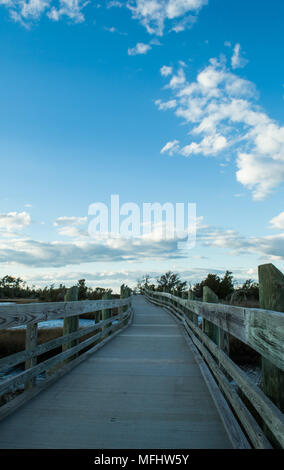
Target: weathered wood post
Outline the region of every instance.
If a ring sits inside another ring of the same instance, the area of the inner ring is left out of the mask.
[[[182,299],[187,299],[188,297],[188,293],[185,291],[183,291],[182,294]],[[186,313],[186,307],[184,306],[180,306],[182,305],[178,306],[182,309],[184,316]]]
[[[260,308],[272,310],[284,313],[284,275],[272,264],[266,264],[258,266],[259,286],[259,304]],[[284,411],[284,371],[279,369],[266,358],[262,357],[262,388],[264,392],[283,413]],[[273,338],[271,338],[271,342],[273,342]]]
[[[163,301],[165,305],[168,305],[169,303],[169,299],[167,297],[163,297]],[[163,293],[167,293],[167,290],[165,286],[163,288]]]
[[[194,294],[192,290],[190,288],[188,291],[188,300],[194,300]]]
[[[110,309],[103,309],[102,312],[102,321],[106,320],[107,319],[111,316],[111,312]],[[102,300],[110,300],[112,297],[111,293],[108,291],[102,296]],[[102,331],[109,327],[109,324],[107,324],[102,327]]]
[[[121,299],[128,298],[131,294],[130,288],[126,286],[123,284],[120,289],[120,297]],[[127,311],[128,307],[127,305],[122,307],[122,311],[123,313]],[[123,323],[126,324],[126,321]]]
[[[95,324],[100,322],[101,313],[102,312],[99,311],[95,312]]]
[[[34,349],[37,345],[38,331],[38,327],[37,323],[32,323],[34,324],[28,324],[26,327],[26,333],[25,348],[26,350],[30,350]],[[37,364],[37,357],[33,357],[31,358],[26,360],[25,363],[25,370],[29,369],[33,367]],[[37,378],[33,378],[27,382],[25,386],[26,390],[31,388],[35,385],[36,379]]]
[[[211,340],[213,340],[218,346],[219,342],[219,328],[215,325],[209,321],[205,319],[203,319],[203,330]],[[218,303],[218,297],[212,289],[207,286],[203,286],[203,301],[206,302],[214,303]]]
[[[64,318],[63,331],[63,335],[67,335],[74,332],[78,330],[79,324],[79,317],[77,314],[76,316],[68,317],[69,318]],[[72,286],[74,287],[69,288],[66,293],[64,298],[64,302],[77,301],[78,301],[78,287],[76,286]],[[62,351],[65,351],[77,345],[78,344],[78,340],[74,340],[69,343],[66,343],[62,345]],[[76,353],[75,355],[67,359],[64,363],[68,363],[78,355]]]
[[[204,332],[216,343],[214,344],[218,345],[229,357],[230,349],[229,333],[225,332],[222,328],[220,328],[209,321],[204,319]],[[219,299],[212,289],[207,286],[203,286],[203,301],[210,302],[218,303]]]
[[[190,319],[194,324],[198,326],[198,315],[191,311],[190,311],[189,315],[188,313]],[[189,288],[187,295],[188,300],[194,300],[194,294],[192,290],[190,289]]]
[[[120,316],[119,321],[121,321],[123,314],[124,311],[122,306],[119,306],[118,309],[118,313]],[[123,285],[121,285],[120,288],[120,299],[123,299]]]

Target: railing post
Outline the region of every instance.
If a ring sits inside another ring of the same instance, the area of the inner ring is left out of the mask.
[[[102,312],[102,321],[106,320],[107,319],[111,316],[111,313],[109,309],[103,309]],[[108,291],[103,295],[102,300],[110,300],[112,297],[111,293]],[[102,331],[106,329],[109,325],[110,324],[107,324],[102,327]]]
[[[221,328],[215,325],[207,320],[203,320],[204,331],[220,348],[223,351],[229,356],[230,352],[230,346],[229,333],[226,332]],[[211,302],[218,303],[219,299],[217,295],[207,286],[203,286],[203,301],[207,302]]]
[[[203,319],[203,330],[208,337],[215,342],[215,344],[219,345],[219,328],[208,320]],[[207,286],[203,286],[203,302],[219,303],[218,302],[218,297],[214,292],[212,289]]]
[[[101,313],[102,312],[98,311],[96,312],[95,313],[95,324],[100,322],[100,319]]]
[[[188,300],[194,300],[194,294],[192,290],[190,288],[188,291]]]
[[[37,346],[38,328],[38,324],[36,323],[32,323],[34,324],[28,324],[26,327],[26,337],[25,346],[26,350],[31,350]],[[29,369],[33,367],[37,364],[37,357],[33,357],[31,358],[26,360],[25,363],[25,370]],[[37,378],[33,378],[27,382],[25,388],[28,389],[32,388],[35,384]]]
[[[194,324],[198,326],[198,315],[193,312],[190,312],[190,320],[192,320]],[[190,288],[188,291],[188,296],[187,294],[188,300],[194,300],[194,295],[192,290]]]
[[[260,308],[272,310],[280,312],[284,312],[284,275],[272,264],[265,264],[258,267],[259,285],[259,304]],[[278,368],[268,360],[262,356],[262,388],[264,392],[283,413],[284,411],[284,372]],[[274,341],[272,337],[270,341]]]
[[[79,317],[78,315],[70,317],[64,318],[63,331],[63,335],[67,335],[74,332],[78,330],[79,324]],[[65,302],[74,301],[78,301],[78,287],[76,286],[72,286],[74,287],[69,288],[66,293],[64,299]],[[69,343],[66,343],[62,345],[62,351],[65,351],[77,345],[78,344],[78,340],[74,340]],[[69,362],[77,356],[77,354],[65,360],[64,363],[68,363]]]
[[[130,290],[127,286],[123,285],[121,285],[120,290],[120,298],[122,299],[126,298],[130,296]],[[127,311],[128,307],[127,305],[122,307],[121,308],[121,314],[122,316],[124,312]]]
[[[121,306],[118,307],[118,312],[120,316],[120,320],[122,319],[123,313],[123,307]],[[123,286],[120,286],[120,299],[123,299]]]

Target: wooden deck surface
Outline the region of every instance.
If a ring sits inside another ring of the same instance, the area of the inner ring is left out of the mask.
[[[0,448],[87,449],[131,449],[161,449],[232,448],[231,444],[199,368],[185,339],[181,327],[164,310],[146,302],[142,296],[135,296],[133,301],[134,317],[132,325],[108,343],[91,357],[8,417],[0,423]]]

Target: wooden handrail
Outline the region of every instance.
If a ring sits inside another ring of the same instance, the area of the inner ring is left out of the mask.
[[[38,323],[43,321],[66,318],[87,313],[116,308],[129,304],[130,300],[129,296],[128,298],[107,300],[97,300],[93,301],[89,300],[83,301],[57,302],[23,304],[3,305],[0,310],[0,330],[18,326],[26,325],[30,323]]]
[[[230,358],[196,323],[197,315],[207,319],[221,329],[231,334],[250,346],[257,351],[269,357],[270,361],[283,366],[284,352],[284,314],[277,312],[260,309],[251,309],[222,304],[196,301],[180,298],[170,294],[156,291],[144,290],[144,294],[149,301],[168,310],[177,317],[184,327],[186,332],[200,353],[213,375],[219,387],[232,408],[233,408],[251,443],[254,448],[272,448],[270,440],[271,434],[279,445],[284,449],[284,417],[282,412],[265,394]],[[266,428],[262,429],[232,385],[228,377],[233,380],[256,411],[269,431],[266,436]],[[268,341],[272,336],[274,341]],[[249,331],[256,328],[258,331]]]
[[[87,339],[75,346],[71,347],[65,351],[60,353],[53,357],[44,361],[37,365],[28,369],[5,381],[0,385],[0,395],[12,389],[17,386],[19,386],[43,372],[60,363],[68,358],[72,356],[76,353],[89,346],[101,338],[104,337],[118,326],[114,324],[93,336]],[[62,343],[70,342],[72,334],[63,336],[64,340]],[[106,323],[106,321],[98,323],[96,326],[101,328],[104,324],[109,323],[112,319],[108,319]],[[41,353],[40,350],[35,350],[33,355],[38,355]],[[124,317],[129,317],[129,309],[127,313]],[[84,337],[86,334],[83,329],[80,333],[84,333]],[[47,345],[48,349],[48,342],[41,346]]]
[[[284,314],[276,311],[253,308],[241,307],[217,303],[210,303],[179,298],[173,295],[166,293],[154,291],[146,291],[149,295],[167,299],[178,304],[189,311],[204,318],[243,342],[268,359],[280,369],[284,371]]]
[[[35,303],[20,305],[7,305],[0,309],[0,330],[19,326],[26,325],[26,350],[0,358],[0,371],[4,371],[25,362],[25,370],[18,372],[15,376],[9,377],[0,383],[0,397],[7,393],[17,390],[24,385],[25,391],[20,399],[14,398],[0,408],[0,420],[23,403],[37,394],[36,389],[42,390],[51,383],[80,362],[85,358],[89,357],[91,351],[95,351],[131,323],[133,314],[132,307],[132,298],[129,294],[120,299],[114,299],[91,301],[71,301],[51,303]],[[75,328],[65,328],[63,335],[42,344],[37,344],[37,324],[42,321],[58,319],[64,319],[65,324],[82,314],[98,312],[95,317],[95,324],[89,327],[79,328],[78,321],[74,322]],[[37,357],[44,353],[51,351],[61,346],[62,351],[37,364]],[[46,378],[37,385],[36,377],[43,372],[47,372]],[[73,291],[73,298],[78,299],[76,291]],[[31,339],[31,332],[35,332]],[[84,339],[87,335],[92,337]]]

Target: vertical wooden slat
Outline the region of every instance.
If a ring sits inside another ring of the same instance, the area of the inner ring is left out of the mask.
[[[273,310],[275,311],[284,312],[284,275],[272,264],[265,264],[258,267],[259,283],[259,300],[260,308]],[[278,368],[268,360],[262,356],[262,387],[264,392],[283,413],[284,411],[284,372]],[[273,338],[271,338],[271,342],[273,342]]]
[[[124,311],[122,306],[121,306],[119,307],[118,308],[118,314],[119,312],[121,319],[123,315],[123,313]],[[120,299],[123,299],[123,284],[120,288]]]
[[[95,312],[95,323],[99,323],[100,321],[101,316],[101,312],[99,311],[97,312]]]
[[[79,316],[77,315],[75,316],[69,317],[64,319],[63,330],[63,335],[67,335],[74,332],[78,330],[79,324]],[[77,301],[78,299],[78,287],[76,286],[72,286],[74,287],[69,288],[66,293],[64,299],[65,302],[73,301]],[[69,343],[65,343],[62,347],[62,351],[65,351],[70,348],[77,345],[78,344],[78,340],[74,340]],[[66,360],[66,364],[72,360],[76,357],[77,357],[77,354]]]
[[[131,293],[129,288],[123,284],[120,289],[120,298],[122,299],[127,298],[129,297]],[[123,312],[127,311],[128,307],[128,305],[127,305],[123,307],[122,306]],[[126,320],[122,323],[125,325],[127,324],[127,320]]]
[[[30,350],[34,349],[37,345],[38,330],[38,326],[37,323],[33,323],[35,324],[28,324],[26,327],[26,337],[25,346],[26,350]],[[25,370],[29,369],[33,367],[37,364],[37,357],[33,357],[25,361]],[[28,389],[32,388],[35,384],[36,380],[36,378],[34,378],[29,381],[26,384],[25,388]]]
[[[207,335],[207,336],[215,342],[215,344],[219,345],[219,328],[215,325],[209,321],[205,319],[203,319],[203,330]],[[218,303],[218,297],[212,289],[207,286],[203,286],[203,301],[206,302],[211,302]]]
[[[194,312],[190,312],[189,317],[191,321],[193,321],[194,324],[198,326],[198,314],[197,316]],[[194,300],[194,294],[192,290],[190,288],[188,291],[188,300]],[[188,311],[189,310],[186,310],[186,315]]]
[[[107,319],[111,316],[111,310],[109,309],[106,309],[102,310],[102,321],[106,320]],[[102,300],[110,300],[111,298],[112,297],[110,292],[108,292],[103,295]],[[110,325],[111,324],[107,324],[102,327],[102,331],[109,327]],[[104,335],[103,339],[105,337]]]

